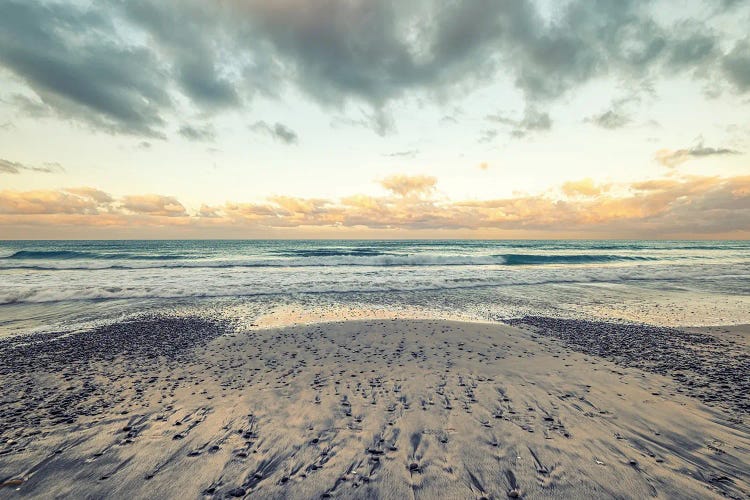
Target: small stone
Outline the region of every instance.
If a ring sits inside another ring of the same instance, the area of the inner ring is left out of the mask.
[[[241,497],[245,496],[246,492],[243,488],[237,487],[227,492],[228,495],[234,497]]]

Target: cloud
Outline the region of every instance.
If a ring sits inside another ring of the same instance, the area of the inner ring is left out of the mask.
[[[577,181],[573,181],[565,182],[561,187],[562,192],[567,196],[572,197],[595,197],[609,190],[609,186],[607,185],[596,184],[591,178],[587,178]]]
[[[196,0],[104,0],[100,2],[34,2],[7,0],[0,4],[0,65],[26,84],[31,97],[16,106],[27,113],[53,113],[111,132],[163,137],[167,122],[182,113],[183,103],[207,116],[227,110],[246,108],[256,95],[279,99],[287,91],[299,92],[324,107],[340,110],[367,108],[368,124],[381,134],[394,127],[389,112],[394,102],[417,93],[441,103],[498,80],[509,81],[524,99],[527,112],[510,132],[517,136],[549,128],[549,115],[537,110],[599,78],[614,78],[636,89],[678,73],[708,83],[728,81],[738,93],[750,91],[750,41],[737,39],[729,29],[707,28],[697,20],[670,22],[657,15],[652,3],[634,0],[570,1],[558,4],[551,17],[533,0],[502,0],[393,2],[389,0],[325,0],[314,2],[295,0],[227,0],[219,3]],[[735,16],[747,15],[747,2],[735,2],[732,7]],[[295,142],[292,134],[282,141]],[[288,129],[275,134],[281,139]]]
[[[186,125],[180,128],[178,132],[182,137],[191,141],[210,141],[214,140],[215,136],[215,132],[210,126],[198,127]]]
[[[417,150],[406,150],[402,151],[398,151],[386,154],[384,156],[396,158],[402,157],[407,158],[413,158],[420,152]]]
[[[62,226],[139,228],[161,226],[161,236],[172,234],[169,228],[178,228],[180,235],[194,237],[210,229],[222,234],[235,234],[239,230],[269,231],[314,229],[366,231],[416,231],[426,235],[448,231],[462,231],[497,234],[574,235],[589,237],[619,237],[649,238],[671,236],[696,237],[750,237],[750,176],[723,177],[685,176],[650,180],[627,184],[601,186],[588,179],[564,184],[558,191],[550,190],[540,195],[521,195],[509,198],[449,202],[431,197],[433,180],[411,181],[415,187],[399,187],[387,196],[352,195],[336,200],[276,196],[261,202],[228,202],[222,205],[205,206],[191,215],[175,197],[156,195],[133,195],[118,199],[92,188],[39,191],[0,191],[0,228],[36,226],[41,237]],[[421,196],[408,196],[415,188]],[[409,185],[393,180],[396,186]],[[556,191],[565,197],[555,196]]]
[[[667,65],[675,69],[696,68],[705,63],[717,54],[719,47],[719,41],[715,35],[706,29],[705,24],[697,22],[684,22],[680,27],[674,40],[673,40],[667,56]]]
[[[320,213],[322,210],[329,202],[323,199],[309,199],[286,196],[273,196],[268,199],[279,208],[274,212],[280,215],[309,214]]]
[[[532,107],[527,107],[523,116],[519,119],[514,119],[501,114],[488,115],[486,118],[490,121],[496,122],[511,127],[510,136],[517,138],[522,138],[532,133],[551,130],[552,122],[548,113],[540,111]]]
[[[63,190],[64,192],[76,195],[83,198],[88,198],[95,201],[99,204],[107,204],[115,200],[113,198],[110,194],[95,188],[89,187],[76,187],[74,188],[67,188]]]
[[[667,234],[747,234],[750,221],[750,176],[729,178],[711,177],[690,177],[663,179],[614,186],[598,185],[589,180],[568,183],[560,189],[568,197],[563,199],[548,195],[527,195],[499,199],[444,202],[428,197],[410,197],[394,191],[395,197],[379,197],[355,195],[336,200],[302,199],[283,197],[269,199],[267,203],[245,204],[228,204],[221,212],[225,224],[242,223],[258,228],[284,228],[305,227],[356,228],[425,231],[463,230],[534,231],[538,234],[573,232],[592,236],[617,234],[638,237],[662,237]]]
[[[0,4],[0,64],[23,80],[45,105],[64,117],[78,119],[104,130],[159,136],[158,128],[163,124],[162,110],[171,106],[171,100],[164,88],[165,72],[156,55],[143,46],[134,46],[114,35],[121,32],[105,8],[84,8],[72,3],[31,2],[8,0]]]
[[[13,94],[10,98],[3,101],[11,104],[20,111],[22,115],[33,118],[43,118],[51,116],[53,112],[52,108],[40,100],[31,98],[22,94]]]
[[[126,196],[121,199],[116,199],[110,194],[95,188],[84,186],[53,190],[19,191],[5,190],[0,192],[0,213],[15,215],[58,215],[71,214],[97,216],[105,214],[123,216],[131,214],[170,217],[187,215],[185,208],[176,198],[169,196],[147,194]]]
[[[489,143],[494,141],[497,137],[499,132],[495,129],[485,129],[480,132],[479,143]]]
[[[589,121],[602,128],[609,129],[611,130],[621,128],[631,122],[631,118],[622,112],[615,109],[610,109],[602,113],[590,117],[585,121]]]
[[[203,110],[211,111],[241,105],[241,98],[236,83],[226,74],[228,61],[222,58],[221,51],[233,41],[224,38],[221,27],[220,10],[202,2],[190,1],[181,2],[144,0],[128,0],[115,2],[124,18],[143,30],[162,56],[167,58],[171,64],[171,74],[178,88]]]
[[[723,64],[723,68],[730,82],[741,92],[745,92],[750,90],[750,36],[736,43],[732,50],[724,57]]]
[[[196,216],[203,218],[219,218],[220,216],[221,207],[210,206],[205,204],[202,204]]]
[[[405,197],[411,195],[423,195],[431,193],[435,188],[437,181],[435,177],[423,175],[412,176],[404,175],[392,175],[380,181],[380,184],[386,189],[398,195]]]
[[[288,145],[295,144],[298,142],[298,136],[292,129],[278,122],[273,125],[270,125],[263,121],[258,121],[250,127],[254,132],[263,133],[271,137],[275,140]]]
[[[63,191],[50,191],[42,190],[22,192],[5,190],[0,192],[0,214],[21,215],[60,214],[99,214],[100,203],[88,196],[82,196]]]
[[[121,207],[130,212],[138,214],[149,215],[172,217],[181,217],[187,215],[186,209],[175,197],[152,194],[147,194],[143,195],[137,195],[125,196],[121,201]]]
[[[712,156],[720,156],[741,154],[740,151],[722,147],[718,148],[710,147],[705,147],[701,141],[696,146],[686,149],[673,150],[665,149],[660,150],[655,153],[655,160],[662,165],[672,168],[677,166],[693,158],[697,159]]]
[[[370,103],[376,109],[384,109],[387,103],[413,91],[425,90],[451,96],[452,91],[463,92],[502,75],[508,77],[523,95],[529,109],[554,100],[596,78],[610,76],[627,81],[636,87],[655,78],[671,77],[675,70],[688,70],[697,79],[721,77],[721,69],[714,63],[723,39],[732,39],[728,33],[709,33],[702,21],[667,23],[657,19],[649,5],[633,0],[591,2],[575,0],[561,4],[551,19],[547,19],[536,2],[525,0],[444,2],[440,1],[408,2],[329,0],[312,4],[291,0],[272,2],[256,0],[240,3],[283,66],[287,67],[299,87],[322,102],[336,103],[352,99]],[[533,124],[533,116],[527,116],[527,124]]]
[[[64,169],[58,163],[47,163],[41,166],[32,166],[0,158],[0,174],[6,173],[9,174],[19,174],[25,172],[50,173],[55,173],[64,172]]]

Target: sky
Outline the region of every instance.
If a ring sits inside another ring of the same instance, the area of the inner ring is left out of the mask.
[[[750,238],[750,0],[95,0],[3,0],[0,4],[0,239],[116,238]]]

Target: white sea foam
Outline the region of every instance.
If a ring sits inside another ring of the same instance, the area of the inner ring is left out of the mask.
[[[683,291],[715,297],[750,296],[750,244],[742,242],[694,242],[675,245],[666,242],[155,242],[0,242],[0,312],[13,310],[13,317],[0,325],[43,316],[43,322],[65,321],[72,314],[94,318],[109,308],[105,304],[126,303],[123,308],[136,311],[147,301],[168,306],[177,300],[210,298],[285,301],[301,296],[325,296],[325,300],[339,301],[360,300],[375,303],[391,300],[410,301],[423,306],[460,309],[470,307],[482,312],[523,303],[548,308],[577,307],[620,300],[643,289]],[[605,293],[587,295],[584,289],[599,286],[608,287]],[[54,305],[67,303],[76,304],[70,307]]]

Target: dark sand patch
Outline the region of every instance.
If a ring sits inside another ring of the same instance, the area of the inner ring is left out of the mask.
[[[690,331],[657,326],[532,316],[509,321],[512,325],[532,327],[537,333],[558,338],[577,351],[602,357],[623,366],[634,367],[673,378],[679,385],[677,390],[699,399],[709,405],[717,405],[743,416],[750,413],[750,351],[742,336],[732,335],[732,330],[726,327],[694,329]],[[718,329],[730,335],[716,334]]]

